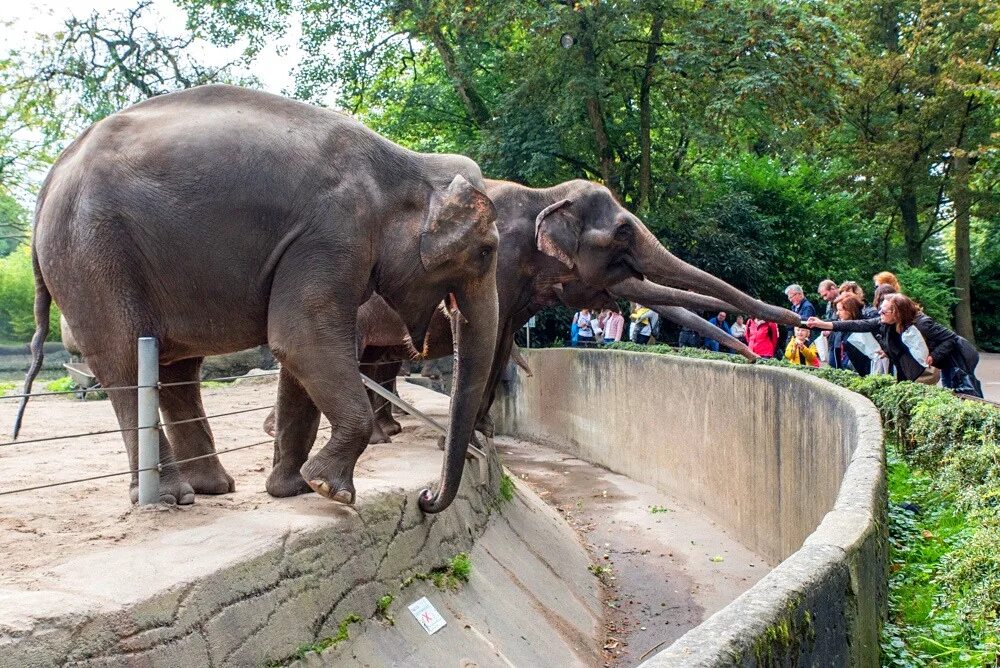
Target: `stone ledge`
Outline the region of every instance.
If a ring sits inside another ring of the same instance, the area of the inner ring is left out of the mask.
[[[358,507],[316,517],[274,512],[226,517],[208,526],[172,532],[148,544],[112,549],[63,564],[54,575],[61,586],[37,591],[8,588],[0,591],[0,666],[105,666],[138,663],[151,666],[208,665],[216,667],[260,665],[292,655],[299,646],[336,633],[339,622],[350,613],[372,617],[379,596],[408,576],[446,564],[457,552],[468,551],[485,528],[499,485],[499,466],[492,456],[485,480],[480,478],[480,467],[467,466],[455,504],[441,515],[425,516],[414,503],[421,484],[399,492],[384,492],[362,500]],[[240,537],[231,550],[224,549],[233,531]]]

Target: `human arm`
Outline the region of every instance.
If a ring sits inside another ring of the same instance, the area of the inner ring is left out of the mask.
[[[879,318],[875,318],[864,320],[840,320],[831,322],[827,322],[815,317],[810,317],[806,323],[806,327],[813,329],[853,332],[862,332],[875,333],[881,328],[881,322]]]
[[[818,358],[818,352],[814,343],[807,346],[801,346],[800,352],[806,365],[814,366]]]

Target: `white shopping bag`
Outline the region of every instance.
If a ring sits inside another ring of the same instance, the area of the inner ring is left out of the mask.
[[[914,359],[925,368],[927,367],[926,360],[930,353],[923,336],[915,326],[911,325],[901,335],[902,340],[909,350]]]

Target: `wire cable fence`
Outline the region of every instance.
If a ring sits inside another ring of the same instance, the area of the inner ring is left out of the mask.
[[[146,416],[151,409],[157,417],[143,425],[142,409],[139,420],[140,426],[10,441],[0,443],[0,448],[40,443],[118,434],[136,433],[140,434],[140,466],[126,470],[0,491],[0,496],[10,495],[128,475],[140,475],[140,503],[154,503],[158,498],[158,474],[162,472],[165,465],[174,466],[274,443],[273,438],[243,445],[226,448],[179,460],[163,463],[159,461],[159,434],[161,428],[204,422],[216,418],[226,417],[273,409],[274,405],[265,405],[164,422],[159,421],[159,403],[155,391],[175,387],[277,375],[281,370],[270,370],[251,375],[218,377],[199,380],[168,382],[150,382],[149,371],[158,368],[157,358],[146,356],[145,363],[141,354],[144,340],[140,340],[140,381],[145,377],[146,382],[127,386],[97,387],[87,389],[107,391],[135,391],[139,393],[140,410],[144,400],[143,391],[153,390],[152,395],[146,394]],[[78,393],[74,390],[19,393],[0,397],[4,399],[22,399],[38,396],[58,396]],[[155,495],[145,486],[142,475],[156,472]],[[383,366],[391,364],[400,364],[398,360],[367,364],[369,366]],[[382,387],[386,387],[397,381],[395,377],[376,383]],[[317,428],[317,433],[332,430],[332,425]],[[151,448],[155,448],[152,461],[156,464],[148,464]],[[381,410],[389,402],[382,398],[383,402],[376,411]]]

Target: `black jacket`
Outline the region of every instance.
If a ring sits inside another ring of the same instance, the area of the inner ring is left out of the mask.
[[[972,373],[978,360],[978,354],[971,345],[952,331],[922,313],[917,316],[913,324],[923,337],[936,367],[940,369],[950,369],[957,366]],[[915,380],[923,371],[923,360],[918,361],[914,359],[898,333],[894,325],[882,324],[879,317],[864,320],[838,321],[831,323],[835,331],[858,332],[868,332],[874,334],[879,340],[896,370],[897,378],[901,380]]]

